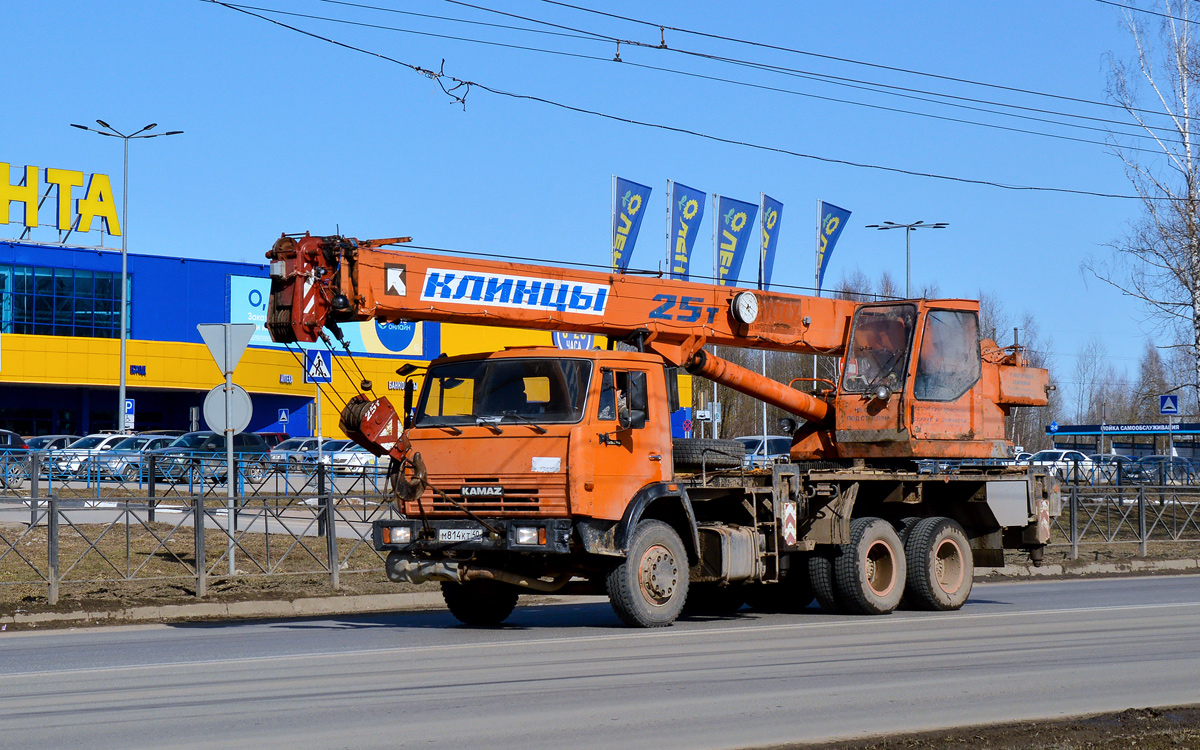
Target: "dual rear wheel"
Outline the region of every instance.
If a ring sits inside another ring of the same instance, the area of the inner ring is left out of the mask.
[[[969,596],[973,580],[973,567],[969,543],[961,526],[951,519],[943,517],[905,519],[899,532],[883,518],[866,517],[852,520],[850,543],[826,552],[813,554],[808,561],[808,573],[818,603],[828,612],[855,614],[887,614],[903,604],[912,609],[949,611],[959,609]]]

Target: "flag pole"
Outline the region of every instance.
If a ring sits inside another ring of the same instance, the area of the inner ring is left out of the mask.
[[[816,296],[821,298],[820,274],[821,270],[820,265],[820,260],[821,225],[822,221],[821,208],[821,200],[818,198],[816,202],[816,239],[814,273],[814,287],[816,290]],[[817,354],[813,354],[814,359],[813,363],[814,393],[816,390],[816,384],[815,380],[818,376],[817,367],[818,363]]]
[[[611,189],[612,199],[611,204],[612,208],[611,223],[612,227],[611,236],[612,249],[611,262],[613,270],[617,271],[616,253],[615,246],[617,219],[616,210],[617,196],[616,181],[617,179],[614,173],[611,179]]]
[[[760,192],[760,231],[759,286],[760,291],[766,291],[765,272],[765,260],[767,248],[765,193]],[[768,454],[767,445],[767,405],[765,400],[762,404],[762,418],[763,436],[762,449],[765,467]],[[760,349],[761,357],[761,374],[766,377],[766,348]]]
[[[718,219],[717,215],[718,211],[717,194],[713,193],[712,198],[712,210],[713,220],[712,237],[713,259],[713,276],[714,284],[720,285],[719,270],[719,258],[717,242]],[[717,419],[717,383],[713,380],[713,402],[709,409],[712,422],[712,431],[711,435],[713,439],[719,439],[719,433]]]

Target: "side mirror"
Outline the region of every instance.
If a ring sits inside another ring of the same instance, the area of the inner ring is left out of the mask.
[[[403,428],[406,430],[411,428],[413,423],[413,399],[415,391],[415,382],[410,378],[406,378],[404,385],[403,410]]]

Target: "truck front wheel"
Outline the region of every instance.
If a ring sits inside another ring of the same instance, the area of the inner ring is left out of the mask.
[[[973,582],[973,560],[968,540],[961,526],[953,520],[945,517],[922,518],[911,526],[906,536],[905,549],[907,560],[907,581],[906,602],[916,609],[948,611],[960,609],[969,596]]]
[[[520,595],[517,589],[508,585],[487,580],[462,583],[445,582],[441,584],[443,598],[450,612],[461,622],[467,625],[481,627],[493,627],[500,624],[512,614]]]
[[[606,579],[606,586],[612,607],[617,615],[627,626],[644,628],[668,626],[677,619],[687,598],[689,575],[686,551],[678,534],[666,523],[655,520],[646,520],[638,524],[631,537],[626,558],[610,571]]]
[[[851,614],[888,614],[897,608],[904,593],[906,574],[906,561],[903,544],[893,526],[882,518],[864,517],[852,521],[850,543],[844,547],[832,565],[838,602]]]

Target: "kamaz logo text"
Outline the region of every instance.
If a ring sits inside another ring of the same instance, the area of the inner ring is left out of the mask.
[[[481,274],[455,270],[427,269],[421,295],[421,301],[443,301],[461,304],[481,303],[503,307],[603,315],[610,287],[604,285],[492,274]]]
[[[469,486],[462,486],[460,491],[463,498],[498,498],[503,497],[504,492],[502,486]]]

